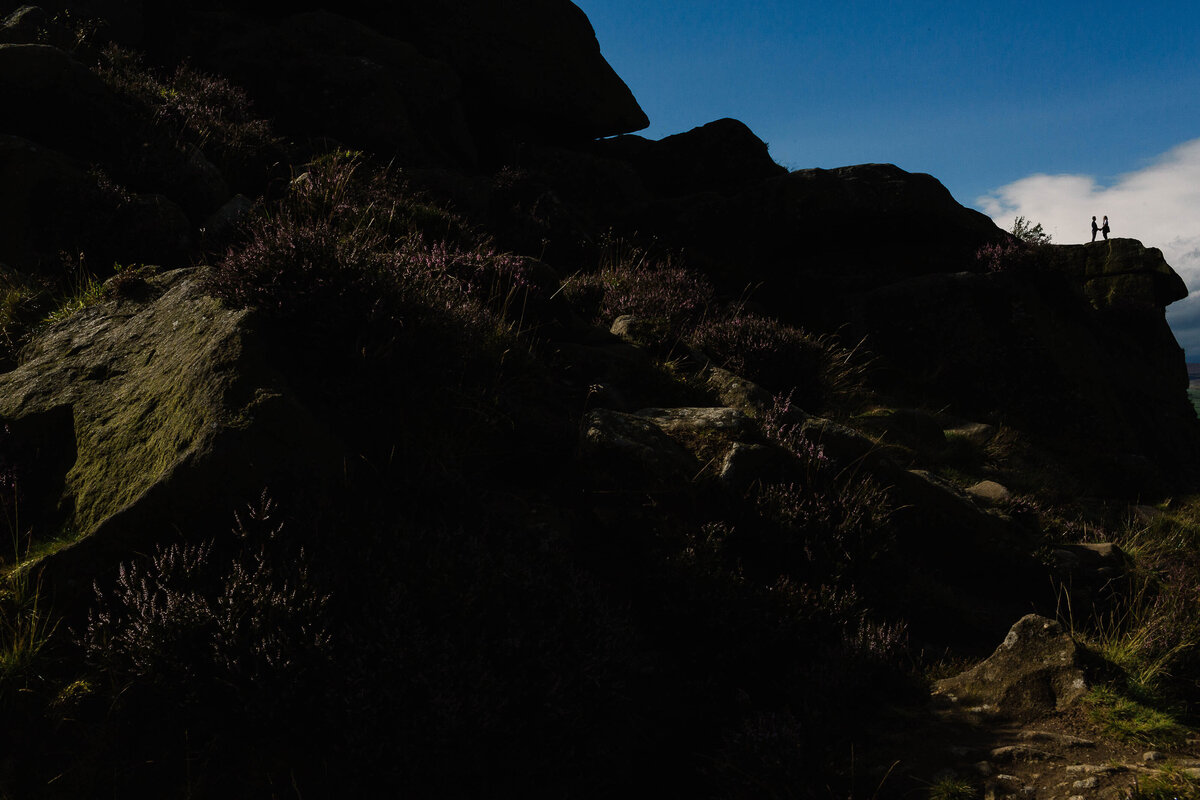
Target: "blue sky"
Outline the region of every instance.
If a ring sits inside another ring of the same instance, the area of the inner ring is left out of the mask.
[[[590,18],[605,57],[628,84],[652,122],[641,135],[659,139],[725,116],[740,119],[767,143],[775,160],[792,169],[883,161],[937,177],[961,203],[985,211],[1006,228],[1018,212],[1041,222],[1060,244],[1090,239],[1090,215],[1109,214],[1116,236],[1128,236],[1161,248],[1192,290],[1200,290],[1200,143],[1200,100],[1200,6],[1194,2],[961,2],[854,0],[574,0]],[[1167,316],[1191,361],[1200,361],[1200,292],[1170,309]]]

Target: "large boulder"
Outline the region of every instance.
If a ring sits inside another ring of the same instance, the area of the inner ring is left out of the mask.
[[[469,100],[468,111],[475,131],[499,130],[518,140],[559,141],[583,141],[642,129],[650,123],[628,88],[602,57],[594,32],[585,14],[569,0],[531,0],[518,4],[499,4],[485,0],[451,0],[437,4],[413,0],[389,5],[386,15],[370,14],[381,31],[395,35],[403,33],[426,52],[447,61],[461,75]]]
[[[1066,631],[1055,621],[1031,613],[1014,624],[1002,643],[988,659],[960,675],[936,682],[936,693],[948,695],[966,705],[979,706],[1003,716],[1022,721],[1030,721],[1069,707],[1087,693],[1089,687],[1082,666],[1081,651]]]
[[[324,11],[315,11],[232,31],[216,43],[207,63],[258,99],[261,113],[271,116],[281,129],[328,136],[379,152],[393,153],[404,164],[473,162],[477,155],[465,121],[461,80],[447,64],[422,55],[413,44],[390,38],[354,20]]]
[[[1169,265],[1158,248],[1146,247],[1135,239],[1113,239],[1105,241],[1078,245],[1056,245],[1043,249],[1050,268],[1067,274],[1079,285],[1087,298],[1098,309],[1138,310],[1156,314],[1172,302],[1187,298],[1188,290],[1182,279]]]
[[[312,0],[256,0],[146,4],[136,0],[48,0],[48,11],[74,6],[80,14],[120,21],[110,29],[113,37],[150,53],[157,62],[171,66],[187,59],[203,69],[219,71],[226,62],[248,70],[272,50],[255,54],[250,48],[263,43],[286,57],[282,66],[289,81],[298,81],[302,72],[318,79],[314,105],[331,111],[338,101],[321,93],[338,87],[381,111],[385,123],[398,115],[389,102],[402,106],[405,121],[416,125],[421,142],[436,141],[442,132],[455,129],[455,102],[460,98],[475,144],[492,157],[507,157],[520,142],[575,142],[639,130],[649,122],[628,88],[602,57],[594,32],[584,13],[568,0],[527,0],[516,5],[479,0],[446,0],[442,2],[353,0],[338,4],[337,13],[374,31],[366,34],[338,20],[323,39],[313,28],[314,20],[334,21],[331,16],[307,17],[299,29],[306,41],[316,45],[306,65],[298,49],[290,49],[280,40],[298,29],[291,15],[320,11],[325,5]],[[269,83],[256,81],[252,97],[260,107],[282,107]],[[320,123],[320,129],[293,129],[293,136],[319,135],[334,122],[315,113],[306,120]],[[364,148],[376,144],[354,133],[344,143]],[[461,140],[451,140],[446,150],[461,157]],[[336,74],[319,76],[322,67],[334,68]],[[448,84],[446,74],[451,72],[459,85]],[[414,59],[413,47],[427,60]],[[241,51],[238,59],[232,58],[231,48]]]
[[[80,311],[44,332],[29,346],[20,367],[0,377],[0,424],[15,474],[33,476],[24,490],[32,539],[69,543],[43,562],[56,592],[81,591],[96,572],[165,535],[211,534],[225,526],[230,512],[271,486],[306,487],[310,503],[337,469],[339,448],[290,393],[282,378],[272,369],[248,311],[227,309],[202,291],[203,272],[179,270],[156,277],[143,286],[129,279],[111,289],[116,298]]]

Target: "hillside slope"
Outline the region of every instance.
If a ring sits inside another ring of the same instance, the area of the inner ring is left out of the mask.
[[[1131,764],[1138,741],[1184,758],[1200,643],[1195,546],[1200,423],[1187,398],[1187,373],[1163,310],[1187,291],[1157,250],[1127,238],[1075,247],[1030,247],[958,204],[934,178],[879,164],[787,172],[744,124],[726,119],[654,143],[633,135],[646,116],[602,57],[586,18],[567,0],[539,0],[510,15],[486,3],[183,3],[153,8],[128,0],[0,7],[0,504],[10,547],[0,557],[0,797],[337,797],[379,790],[418,796],[852,796],[868,782],[879,796],[910,796],[925,785],[1060,797],[1009,749],[1029,730],[1098,738],[1104,752]],[[935,683],[984,657],[1032,612],[1069,623],[1070,665],[1088,690],[1061,694],[1039,675],[976,705],[989,689],[933,693]],[[1125,703],[1168,721],[1150,732],[1108,725]],[[1126,789],[1128,770],[1078,790],[1085,797]],[[1181,793],[1191,776],[1154,770]],[[1005,762],[1009,783],[973,766]],[[965,735],[980,758],[950,750]]]

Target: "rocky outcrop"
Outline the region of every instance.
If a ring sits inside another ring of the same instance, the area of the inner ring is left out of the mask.
[[[248,86],[256,106],[280,114],[283,131],[297,137],[335,136],[347,145],[459,166],[469,164],[477,151],[489,158],[507,157],[520,142],[576,142],[643,129],[649,121],[627,87],[604,60],[587,16],[569,0],[536,0],[515,5],[473,0],[431,3],[408,0],[386,4],[363,0],[341,3],[332,15],[318,2],[277,3],[271,0],[145,4],[131,0],[50,0],[43,5],[49,12],[72,6],[78,14],[111,20],[104,34],[145,51],[163,65],[189,61],[198,68],[230,75]],[[296,107],[297,94],[307,89],[301,108]]]
[[[648,485],[660,488],[688,483],[710,473],[715,474],[721,470],[723,458],[738,441],[755,436],[753,422],[745,414],[733,408],[649,408],[631,414],[604,409],[593,410],[585,418],[581,441],[582,453],[594,469],[620,484]]]
[[[1111,239],[1080,245],[1056,245],[1044,248],[1041,253],[1050,269],[1061,272],[1071,278],[1073,284],[1078,285],[1095,308],[1102,310],[1125,310],[1158,314],[1169,304],[1187,297],[1188,291],[1181,277],[1168,265],[1160,249],[1146,246],[1134,239]]]
[[[227,309],[203,293],[201,273],[181,269],[140,284],[110,285],[116,298],[83,310],[38,336],[18,369],[0,376],[0,426],[9,431],[6,451],[20,454],[14,470],[34,477],[24,488],[31,509],[43,509],[40,519],[28,519],[35,540],[65,539],[71,543],[45,562],[59,591],[89,585],[92,576],[171,529],[205,535],[225,527],[228,512],[278,480],[295,487],[317,487],[336,469],[338,447],[291,396],[268,362],[248,312]]]
[[[972,268],[979,247],[1006,237],[985,215],[959,205],[937,180],[928,175],[908,173],[889,164],[869,164],[828,170],[810,169],[787,173],[765,159],[765,146],[748,144],[733,121],[721,121],[652,147],[628,148],[625,156],[655,191],[639,205],[627,211],[623,225],[632,231],[653,230],[666,245],[683,248],[714,280],[722,291],[733,296],[747,295],[759,308],[809,329],[832,330],[846,324],[855,295],[913,276]],[[735,163],[747,165],[753,180],[740,179],[719,168],[705,168],[704,154],[715,150],[713,143],[729,139],[737,140]],[[619,145],[608,145],[608,157],[620,157]]]
[[[1029,721],[1066,708],[1087,693],[1088,686],[1082,667],[1080,650],[1057,622],[1037,615],[1028,615],[1014,624],[1005,639],[990,657],[970,670],[952,678],[937,681],[936,692],[952,696],[964,705],[985,707],[989,711],[1021,721]]]
[[[735,193],[765,179],[786,175],[787,171],[770,157],[767,145],[742,122],[726,118],[654,142],[637,136],[624,136],[596,143],[595,151],[607,157],[629,161],[650,192],[663,197],[679,197],[697,193],[714,192],[727,195]]]
[[[392,153],[405,165],[475,162],[478,154],[466,123],[462,82],[449,65],[421,54],[413,44],[388,37],[352,19],[322,10],[250,26],[221,38],[205,62],[247,90],[259,103],[261,112],[270,115],[281,129],[319,133],[375,151]]]
[[[462,0],[433,4],[413,0],[389,5],[387,11],[371,13],[372,21],[384,33],[413,42],[430,55],[448,62],[462,78],[469,99],[468,110],[473,130],[491,143],[497,134],[519,141],[582,141],[638,130],[650,124],[628,88],[604,60],[590,22],[579,8],[566,0],[533,0],[516,5],[497,4],[486,0]],[[374,3],[363,3],[372,10],[380,7]]]
[[[854,313],[855,326],[868,336],[868,346],[881,358],[878,385],[902,399],[943,404],[957,414],[1013,424],[1045,440],[1086,477],[1093,491],[1131,495],[1168,484],[1192,467],[1200,440],[1200,425],[1186,395],[1187,379],[1181,351],[1165,321],[1163,304],[1181,296],[1183,282],[1155,252],[1130,239],[1047,250],[1042,268],[1007,272],[959,272],[923,275],[883,285],[861,295]]]

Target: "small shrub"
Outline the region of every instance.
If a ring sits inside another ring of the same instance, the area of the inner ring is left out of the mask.
[[[870,366],[870,359],[860,347],[844,348],[834,336],[811,334],[768,317],[742,312],[738,307],[723,314],[713,314],[703,319],[690,334],[689,343],[707,354],[722,366],[773,391],[782,391],[792,386],[792,398],[802,408],[818,411],[832,404],[860,402],[865,393],[865,376]]]
[[[987,272],[1018,271],[1026,269],[1033,265],[1033,260],[1030,247],[1021,241],[1014,239],[1008,239],[1003,242],[985,245],[976,252],[976,261],[982,265]]]
[[[1052,237],[1044,232],[1041,224],[1034,224],[1023,216],[1017,216],[1011,230],[1012,236],[1001,242],[992,243],[980,248],[976,254],[976,259],[988,272],[1015,271],[1028,271],[1036,268],[1039,261],[1039,251],[1050,244]]]
[[[890,550],[892,539],[889,523],[890,510],[887,492],[868,477],[842,469],[828,458],[823,448],[803,435],[801,424],[789,421],[790,399],[777,397],[775,404],[763,420],[763,430],[766,437],[792,454],[795,459],[795,478],[792,482],[760,485],[752,489],[752,499],[758,512],[774,531],[769,537],[781,537],[776,546],[787,561],[826,571],[826,578],[837,580],[852,576]]]
[[[1044,232],[1043,227],[1040,223],[1035,223],[1023,216],[1017,216],[1010,231],[1017,239],[1030,245],[1038,246],[1051,244],[1052,236]]]
[[[598,324],[609,325],[616,317],[628,314],[663,325],[664,338],[675,340],[683,338],[704,316],[714,302],[714,290],[710,283],[701,275],[668,259],[660,261],[652,260],[648,252],[611,239],[606,244],[601,268],[594,274],[578,276],[565,285],[564,293]]]
[[[790,386],[815,386],[819,384],[823,349],[817,339],[798,329],[759,315],[747,313],[705,319],[691,335],[691,343],[711,356],[722,366],[748,379],[778,390]],[[814,389],[812,395],[820,393]]]
[[[198,701],[204,688],[227,687],[240,701],[261,702],[265,694],[279,702],[290,699],[310,669],[324,658],[330,646],[330,635],[325,626],[325,609],[329,598],[310,584],[303,547],[294,553],[279,536],[284,525],[271,523],[272,506],[266,498],[244,515],[235,515],[236,554],[222,567],[214,540],[158,546],[150,559],[121,564],[113,590],[107,593],[95,584],[96,604],[88,613],[87,625],[80,640],[87,662],[118,681],[141,681],[192,701]]]

